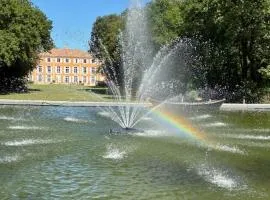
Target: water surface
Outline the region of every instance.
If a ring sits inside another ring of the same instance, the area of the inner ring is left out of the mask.
[[[150,115],[142,119],[137,127],[145,131],[129,134],[109,134],[109,129],[118,126],[108,119],[108,114],[101,111],[97,108],[89,108],[6,106],[0,106],[0,182],[0,199],[145,199],[270,199],[270,121],[270,113],[250,113],[235,112],[231,113],[214,111],[204,112],[193,112],[184,115],[192,124],[211,139],[204,141],[189,138],[179,130],[175,130],[163,123],[154,115]]]

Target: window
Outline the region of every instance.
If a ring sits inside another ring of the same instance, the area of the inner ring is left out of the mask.
[[[65,76],[65,83],[69,83],[69,76]]]
[[[41,82],[42,82],[42,75],[38,75],[38,81]]]
[[[42,66],[38,66],[38,72],[41,73],[42,73]]]
[[[78,72],[78,67],[74,67],[74,73],[77,74]]]
[[[61,76],[59,75],[58,74],[56,78],[58,83],[61,83]]]
[[[51,62],[51,58],[47,58],[47,62]]]
[[[66,58],[65,61],[67,63],[69,63],[69,58]]]
[[[86,63],[87,63],[87,59],[83,59],[83,62]]]
[[[95,76],[91,76],[90,78],[90,82],[91,84],[95,84],[96,80],[96,77]]]
[[[95,59],[91,59],[93,60],[90,62],[95,63],[96,62]]]
[[[82,70],[84,74],[87,73],[87,68],[85,67],[83,67]]]
[[[51,75],[47,75],[47,82],[51,82]]]
[[[86,83],[86,76],[83,76],[83,83]]]
[[[65,73],[69,73],[70,69],[69,71],[69,67],[65,67]]]
[[[51,66],[47,66],[47,73],[51,73]]]
[[[57,58],[57,62],[61,62],[61,59],[59,58]]]
[[[78,77],[76,76],[74,76],[74,83],[78,83]]]
[[[94,74],[96,73],[96,68],[94,67],[91,68],[91,73]]]
[[[79,63],[79,59],[75,58],[74,61],[75,63]]]
[[[56,71],[56,73],[59,73],[57,74],[61,73],[61,69],[60,66],[57,66]]]

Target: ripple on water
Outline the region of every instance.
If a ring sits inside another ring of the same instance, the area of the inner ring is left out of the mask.
[[[29,145],[42,144],[46,144],[55,143],[59,141],[52,140],[48,140],[32,139],[24,139],[26,140],[21,140],[9,141],[1,143],[2,145],[9,146],[25,146]]]
[[[242,150],[240,149],[236,146],[231,146],[220,144],[213,145],[211,144],[207,146],[209,147],[208,148],[220,151],[230,152],[231,153],[245,155],[246,153]]]
[[[96,123],[94,121],[81,119],[73,117],[65,117],[64,120],[69,122],[82,123],[90,123],[88,122],[92,123]]]
[[[0,116],[0,120],[20,120],[20,119],[12,117],[4,116]]]
[[[110,145],[107,146],[107,150],[105,154],[104,156],[103,154],[103,158],[109,159],[118,160],[122,159],[127,156],[127,152],[125,150],[121,150],[118,148],[110,144]]]
[[[110,113],[105,111],[102,111],[97,113],[99,116],[110,118],[111,116],[111,114]]]
[[[209,114],[203,114],[205,115],[200,115],[192,117],[189,118],[192,120],[200,120],[207,119],[213,117]]]
[[[142,117],[141,120],[148,121],[150,121],[154,119],[150,117],[149,117]]]
[[[7,128],[14,130],[43,130],[48,129],[44,127],[34,126],[20,125],[16,126],[10,126]]]
[[[197,168],[197,172],[199,176],[203,177],[206,181],[211,183],[219,187],[231,190],[240,190],[246,188],[246,185],[241,184],[238,180],[239,178],[236,177],[228,174],[228,172],[223,170],[208,166],[204,164],[203,164],[198,167]]]
[[[237,134],[219,134],[218,136],[231,138],[236,139],[240,139],[255,140],[270,140],[270,136],[260,135],[253,135]]]
[[[18,155],[14,155],[12,156],[8,156],[0,157],[0,163],[3,164],[8,163],[15,162],[21,159],[20,158]]]
[[[172,135],[168,133],[168,132],[160,130],[146,130],[142,131],[140,133],[140,131],[132,133],[132,135],[140,136],[145,137],[159,137],[170,136]]]
[[[214,122],[212,123],[208,123],[202,124],[202,126],[207,127],[223,127],[228,126],[228,124],[221,122]]]

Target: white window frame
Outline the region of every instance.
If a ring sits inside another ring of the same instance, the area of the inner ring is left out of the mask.
[[[70,68],[71,67],[67,66],[65,68],[65,74],[69,74],[70,72]],[[68,72],[67,73],[67,71],[68,71]]]
[[[96,76],[90,76],[90,84],[95,84],[96,82]]]
[[[38,73],[42,73],[43,69],[43,67],[42,66],[38,66]]]
[[[70,83],[70,77],[69,76],[65,76],[65,83]]]
[[[74,76],[74,83],[78,83],[78,76]]]
[[[49,83],[50,83],[52,79],[51,75],[47,75],[47,77],[46,81]]]
[[[73,73],[76,74],[78,74],[78,67],[76,65],[73,69]],[[75,70],[76,68],[76,72]]]
[[[82,68],[82,74],[87,74],[87,68],[88,67],[84,66]],[[85,69],[85,70],[84,71],[84,69]]]
[[[37,81],[39,82],[43,82],[43,78],[42,74],[38,74],[40,75],[37,75]]]
[[[52,73],[52,66],[47,66],[47,73],[50,74]],[[50,69],[50,70],[49,71],[49,69]]]
[[[82,82],[85,83],[87,83],[87,77],[85,76],[82,77]]]
[[[61,73],[61,67],[60,66],[56,66],[56,73],[59,74]],[[58,70],[59,68],[59,72]]]

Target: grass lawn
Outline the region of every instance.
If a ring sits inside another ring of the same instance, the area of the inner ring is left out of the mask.
[[[56,84],[44,85],[31,84],[27,87],[29,87],[29,92],[27,93],[13,93],[4,95],[0,95],[0,99],[6,99],[27,100],[34,100],[67,101],[96,101],[94,102],[101,101],[107,101],[111,100],[110,96],[109,95],[101,94],[96,94],[92,92],[91,91],[92,87],[79,85],[60,85]],[[102,89],[96,89],[94,90],[98,93],[105,93],[105,88],[100,88]]]

